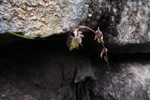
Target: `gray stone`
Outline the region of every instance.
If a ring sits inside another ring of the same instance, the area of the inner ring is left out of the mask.
[[[110,63],[112,71],[113,83],[115,84],[115,88],[117,89],[118,96],[120,100],[149,100],[150,98],[149,99],[150,79],[150,72],[149,74],[150,68],[150,61],[145,59],[145,61],[143,60],[139,61],[139,60],[130,61],[132,60],[130,59],[126,60],[119,60],[119,62],[115,62],[118,60],[115,60],[111,62]],[[91,73],[90,71],[87,71],[87,74],[91,75],[88,80],[86,77],[84,79],[82,78],[84,75],[81,73],[85,73],[85,69],[86,70],[90,70],[89,67],[85,67],[84,71],[83,69],[82,71],[82,66],[78,74],[76,76],[81,75],[80,81],[77,83],[81,83],[81,81],[84,85],[83,88],[88,87],[88,90],[83,92],[88,92],[93,95],[89,95],[91,99],[92,100],[104,100],[105,94],[107,95],[107,100],[117,100],[114,98],[116,98],[114,93],[112,85],[110,81],[109,74],[106,64],[105,64],[101,62],[95,62],[92,64],[93,63],[89,64],[92,65],[91,70],[92,71],[93,71],[94,75],[92,74]],[[90,77],[92,77],[94,76],[94,80]],[[86,66],[86,64],[81,65],[84,66]],[[108,90],[106,93],[106,89]],[[96,59],[95,57],[93,60]],[[125,59],[127,59],[126,57]]]
[[[0,62],[1,60],[0,67],[0,100],[72,100],[78,97],[77,95],[80,93],[82,97],[87,97],[91,100],[104,100],[104,92],[107,96],[108,100],[115,100],[115,98],[111,83],[110,84],[109,73],[106,64],[104,60],[99,58],[99,53],[87,52],[89,50],[74,52],[69,52],[68,48],[65,45],[66,40],[39,41],[25,40],[8,44],[0,44],[1,49],[0,50]],[[112,55],[114,54],[109,54],[110,58],[110,63],[113,77],[113,81],[116,87],[120,100],[149,100],[150,98],[150,54],[143,54],[139,55],[137,54],[133,55],[125,54],[123,55],[119,54]],[[107,94],[104,89],[108,89]]]
[[[24,42],[22,41],[10,44],[4,45],[0,44],[1,48],[0,53],[1,57],[0,58],[1,63],[0,64],[0,100],[72,100],[74,97],[74,87],[73,85],[74,75],[76,67],[77,56],[73,54],[75,56],[72,56],[67,52],[63,50],[63,47],[56,46],[54,46],[62,43],[56,41],[54,45],[47,41],[38,42],[41,43],[37,45],[37,41],[28,41],[28,40]],[[46,44],[48,47],[50,44],[52,48],[46,48],[45,49]],[[55,52],[61,50],[63,51],[61,53]],[[30,43],[28,44],[26,46],[26,43]],[[36,65],[37,62],[41,62],[37,64]],[[55,49],[58,47],[59,49]]]
[[[110,11],[106,13],[109,15],[105,16],[109,19],[104,22],[111,25],[106,26],[108,30],[106,31],[106,35],[110,35],[109,40],[107,41],[114,43],[120,44],[121,45],[137,43],[145,43],[150,42],[149,39],[150,39],[149,35],[150,31],[149,26],[150,18],[149,14],[150,10],[150,2],[149,0],[143,1],[144,0],[140,0],[136,1],[127,1],[121,2],[120,0],[120,4],[114,4],[118,2],[112,2],[114,7],[111,7]],[[103,24],[102,21],[101,24]]]
[[[88,78],[89,78],[93,80],[96,80],[96,78],[94,74],[94,67],[93,69],[91,63],[86,55],[82,56],[84,55],[80,56],[80,58],[78,66],[78,70],[75,78],[74,83],[78,83],[82,81],[85,81],[87,77]]]
[[[142,44],[146,45],[146,49],[141,50],[141,47],[138,47],[133,50],[127,48],[128,52],[150,52],[149,48],[150,36],[150,27],[149,29],[150,23],[150,1],[148,0],[121,0],[49,0],[11,0],[2,0],[0,3],[0,33],[4,33],[4,30],[15,32],[22,32],[24,36],[35,37],[46,37],[50,36],[54,34],[59,34],[68,32],[70,27],[74,26],[79,24],[88,26],[92,28],[95,28],[99,26],[104,35],[104,41],[109,44],[115,46],[111,46],[115,51],[117,48],[117,46],[123,46],[135,44],[135,45]]]
[[[1,33],[5,32],[2,30],[6,30],[14,32],[20,32],[24,33],[25,36],[36,37],[46,37],[50,35],[57,34],[59,34],[63,32],[67,32],[71,26],[73,26],[79,24],[82,20],[86,18],[88,8],[83,6],[86,4],[82,1],[78,0],[66,0],[68,1],[62,0],[56,0],[58,1],[53,0],[49,1],[50,0],[21,0],[23,1],[17,0],[3,0],[3,1],[0,6],[1,11],[0,16],[1,16],[0,20],[0,24],[1,28],[0,29]]]

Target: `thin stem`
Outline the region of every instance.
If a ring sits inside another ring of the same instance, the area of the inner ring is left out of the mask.
[[[115,90],[115,86],[112,80],[112,75],[110,66],[108,57],[105,45],[104,44],[102,39],[100,38],[102,37],[98,37],[101,43],[104,50],[105,55],[108,68],[110,76],[109,74],[110,78],[110,80],[115,94],[117,100],[119,100],[116,89]],[[96,35],[97,35],[97,32],[96,32],[92,29],[86,26],[78,25],[75,26],[74,26],[69,30],[72,31],[73,31],[73,27],[74,28],[87,29],[91,31]],[[98,29],[99,31],[99,28]]]
[[[86,26],[78,25],[74,26],[69,30],[72,31],[74,27],[75,28],[78,28],[83,29],[87,29],[91,31],[96,35],[98,34],[92,29]]]
[[[109,74],[110,78],[110,80],[115,94],[117,100],[119,100],[115,86],[112,80],[112,75],[110,66],[108,57],[107,52],[105,48],[105,46],[100,38],[99,38],[104,49],[104,51],[105,55],[108,68],[110,76]]]

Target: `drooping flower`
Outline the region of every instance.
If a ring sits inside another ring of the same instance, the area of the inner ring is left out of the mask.
[[[78,30],[77,28],[73,33],[74,36],[67,37],[70,38],[70,42],[68,41],[69,42],[68,46],[70,51],[76,48],[78,49],[80,44],[82,47],[82,37],[84,37],[84,35],[80,34],[83,32],[79,31]]]
[[[98,43],[101,43],[99,38],[98,38],[96,34],[94,39],[96,42],[96,39]]]
[[[100,31],[99,26],[96,32],[96,34],[94,40],[97,40],[98,43],[102,43],[100,42],[104,43],[103,38],[102,32]]]

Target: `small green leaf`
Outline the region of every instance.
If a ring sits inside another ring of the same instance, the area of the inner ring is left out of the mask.
[[[23,36],[13,32],[8,31],[4,31],[6,32],[19,37],[27,39],[31,39],[31,40],[35,39],[35,38]]]

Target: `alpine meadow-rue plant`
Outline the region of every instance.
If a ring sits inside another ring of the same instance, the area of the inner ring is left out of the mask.
[[[68,46],[70,51],[74,49],[79,49],[79,45],[83,46],[82,45],[82,39],[84,36],[80,30],[82,29],[86,29],[91,31],[91,32],[95,34],[95,36],[94,40],[95,40],[100,44],[102,45],[103,49],[102,49],[100,54],[100,58],[102,58],[104,54],[104,59],[106,61],[109,73],[110,79],[110,81],[112,85],[112,87],[114,91],[116,99],[119,100],[116,89],[115,90],[115,86],[112,80],[112,75],[110,66],[108,56],[107,54],[108,50],[105,46],[104,43],[103,39],[103,35],[99,28],[99,26],[96,31],[95,31],[89,27],[81,25],[77,25],[72,27],[71,26],[67,40],[67,46]],[[16,33],[4,30],[6,32],[19,37],[27,39],[36,40],[45,40],[43,39],[38,39],[30,37],[23,36]],[[108,91],[105,91],[108,89],[104,89],[105,92],[103,93],[105,94],[104,97],[106,100],[106,98]]]
[[[115,90],[115,86],[112,80],[112,75],[110,66],[107,53],[108,51],[109,50],[105,47],[103,39],[103,36],[102,31],[101,33],[99,26],[96,31],[95,31],[89,27],[81,25],[77,25],[72,27],[71,26],[67,40],[67,46],[68,46],[70,51],[74,49],[79,49],[79,45],[83,46],[82,45],[82,39],[84,36],[80,30],[82,29],[86,29],[91,31],[91,32],[95,34],[95,36],[94,40],[96,40],[99,44],[100,42],[103,48],[101,51],[100,56],[100,58],[102,58],[104,54],[104,60],[106,61],[109,72],[110,80],[111,83],[115,94],[116,99],[119,100],[116,89]]]

